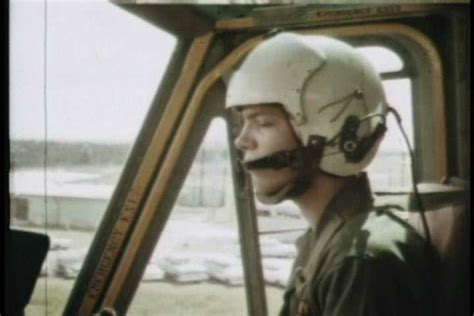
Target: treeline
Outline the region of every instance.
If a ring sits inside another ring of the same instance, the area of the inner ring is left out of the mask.
[[[73,143],[71,142],[48,142],[47,147],[45,151],[45,142],[41,141],[15,140],[10,140],[10,160],[12,168],[37,167],[42,167],[45,162],[45,153],[47,154],[47,162],[48,166],[60,166],[113,164],[122,164],[124,163],[131,148],[131,144],[99,144],[80,142]]]
[[[101,144],[82,142],[47,142],[47,165],[51,167],[56,167],[82,165],[121,165],[125,163],[132,146],[132,144]],[[10,140],[10,158],[11,168],[39,167],[43,167],[45,162],[45,142],[41,141],[19,140]],[[196,157],[198,163],[217,163],[229,159],[226,148],[218,147],[202,146]]]

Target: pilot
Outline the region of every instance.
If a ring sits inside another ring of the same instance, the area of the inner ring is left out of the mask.
[[[375,208],[368,179],[364,170],[375,156],[386,129],[385,122],[388,107],[380,77],[368,61],[348,44],[329,37],[281,32],[265,40],[249,53],[229,80],[226,97],[226,108],[236,109],[242,119],[242,126],[234,145],[242,152],[242,167],[249,173],[257,200],[267,204],[275,204],[285,200],[293,200],[309,224],[308,231],[296,241],[298,251],[285,292],[281,315],[328,315],[346,316],[369,315],[433,315],[434,256],[427,242],[413,230],[389,211]]]

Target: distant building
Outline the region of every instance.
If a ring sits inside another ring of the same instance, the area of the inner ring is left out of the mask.
[[[17,226],[25,225],[40,226],[45,226],[47,220],[48,227],[54,227],[80,229],[95,229],[100,223],[114,189],[114,185],[102,184],[96,182],[98,175],[86,173],[69,172],[60,170],[48,171],[47,177],[48,181],[44,182],[44,171],[37,169],[19,170],[10,173],[11,224]]]

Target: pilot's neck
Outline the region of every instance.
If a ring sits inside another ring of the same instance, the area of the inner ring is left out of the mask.
[[[314,224],[318,222],[327,206],[333,198],[342,188],[348,179],[332,177],[324,174],[318,173],[314,177],[310,186],[303,194],[294,199],[295,204],[299,207],[306,219],[312,224]]]

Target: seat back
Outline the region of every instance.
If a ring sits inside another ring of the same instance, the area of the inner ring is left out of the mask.
[[[6,315],[24,315],[24,309],[30,301],[36,282],[40,274],[41,267],[46,257],[50,243],[49,237],[43,234],[13,229],[7,231],[8,240],[7,238],[6,271]]]
[[[437,292],[438,298],[437,302],[438,306],[439,315],[465,315],[469,309],[470,295],[469,291],[470,269],[470,214],[468,208],[468,200],[460,197],[466,197],[465,194],[457,195],[457,198],[446,198],[446,190],[440,190],[437,192],[431,191],[427,194],[421,193],[423,201],[427,206],[425,213],[426,222],[430,232],[432,244],[439,255],[441,260],[440,275],[440,288]],[[421,215],[419,211],[411,211],[405,217],[406,221],[422,236],[426,238]],[[414,201],[410,204],[414,207]],[[447,190],[452,193],[452,190]]]

